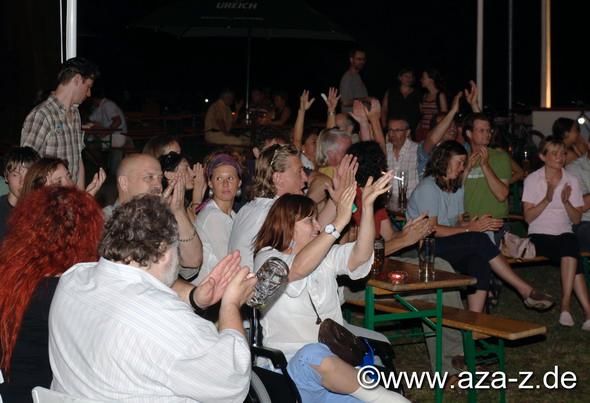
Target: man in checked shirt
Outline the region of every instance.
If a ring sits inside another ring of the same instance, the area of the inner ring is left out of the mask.
[[[99,75],[98,66],[82,57],[76,57],[68,60],[63,64],[57,77],[58,86],[55,90],[46,100],[35,107],[26,118],[21,133],[21,146],[29,146],[36,150],[42,157],[49,156],[61,158],[68,161],[70,173],[80,189],[84,189],[84,166],[82,160],[81,152],[84,147],[84,142],[78,105],[91,95],[91,88]]]

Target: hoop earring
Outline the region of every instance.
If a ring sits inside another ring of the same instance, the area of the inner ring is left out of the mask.
[[[235,195],[236,198],[240,198],[242,194],[242,190],[243,189],[239,188],[236,193],[236,197]]]

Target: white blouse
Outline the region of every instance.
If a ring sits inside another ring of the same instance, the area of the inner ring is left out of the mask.
[[[208,275],[218,262],[228,254],[228,248],[230,235],[234,218],[237,214],[232,210],[229,215],[223,212],[217,205],[214,200],[210,200],[204,208],[198,213],[195,225],[198,235],[201,240],[203,248],[203,261],[197,278],[191,282],[197,286]]]
[[[282,294],[277,296],[263,308],[261,323],[263,330],[263,345],[281,350],[289,361],[303,345],[318,342],[319,325],[315,323],[317,318],[311,303],[311,299],[321,319],[330,318],[342,325],[343,320],[338,293],[338,287],[336,279],[337,275],[347,275],[354,280],[365,277],[370,271],[373,260],[373,256],[354,271],[350,271],[347,265],[355,243],[348,243],[343,245],[334,245],[320,264],[312,273],[305,278],[289,283]],[[277,257],[284,260],[290,268],[296,255],[287,255],[269,247],[263,249],[256,255],[254,265],[256,271],[269,257]]]

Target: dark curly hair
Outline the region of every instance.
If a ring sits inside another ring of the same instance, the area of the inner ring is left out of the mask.
[[[382,172],[387,171],[387,163],[385,155],[376,141],[366,141],[364,142],[359,142],[350,146],[346,153],[356,157],[359,165],[356,175],[356,181],[360,186],[364,186],[368,178],[371,176],[375,179],[379,178],[382,174]]]
[[[437,185],[444,191],[454,193],[462,186],[462,177],[459,177],[450,181],[445,178],[447,171],[449,162],[454,155],[467,155],[465,148],[459,143],[453,140],[449,140],[438,145],[433,151],[425,169],[424,177],[433,176]]]
[[[178,240],[178,234],[176,221],[172,213],[159,196],[145,194],[135,197],[128,202],[116,208],[113,212],[112,216],[106,223],[103,237],[99,249],[100,255],[110,260],[128,264],[133,261],[144,267],[160,260],[170,246],[176,244]]]

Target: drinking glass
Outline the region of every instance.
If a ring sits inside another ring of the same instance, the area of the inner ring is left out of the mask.
[[[383,266],[385,261],[384,246],[384,242],[383,238],[379,238],[374,241],[374,261],[372,267],[372,274],[379,274]]]
[[[271,257],[263,263],[256,273],[257,281],[253,295],[247,303],[248,306],[258,308],[262,307],[268,300],[282,285],[287,283],[288,279],[289,268],[285,262],[279,258],[275,257]]]
[[[435,237],[426,237],[420,241],[418,250],[419,264],[419,276],[421,281],[427,282],[433,280],[435,275],[434,269],[435,251]]]
[[[395,175],[398,182],[398,210],[404,214],[407,207],[407,200],[408,178],[408,172],[405,170],[398,170]]]

